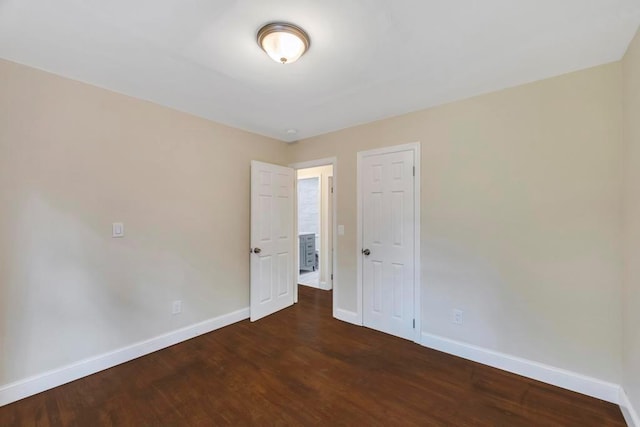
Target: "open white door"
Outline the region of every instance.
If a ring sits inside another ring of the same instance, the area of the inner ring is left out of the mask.
[[[294,170],[286,167],[253,161],[251,165],[251,282],[250,291],[251,307],[250,320],[254,321],[292,305],[294,301],[294,238]]]

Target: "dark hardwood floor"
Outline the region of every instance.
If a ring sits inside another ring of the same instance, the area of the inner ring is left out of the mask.
[[[393,425],[444,426],[625,426],[618,406],[425,348],[407,341],[335,320],[331,316],[331,293],[300,286],[300,304],[254,323],[244,321],[60,387],[0,408],[0,426],[105,426],[332,425],[384,426]]]

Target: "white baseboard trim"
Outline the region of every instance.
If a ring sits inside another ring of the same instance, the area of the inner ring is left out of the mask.
[[[620,395],[619,400],[620,400],[619,404],[626,422],[629,427],[640,427],[640,417],[635,409],[632,405],[626,393],[623,388],[620,388]]]
[[[331,285],[326,282],[321,282],[317,285],[306,283],[300,282],[297,284],[304,286],[322,290],[330,290],[332,289]]]
[[[423,332],[421,345],[450,354],[536,380],[590,396],[616,404],[620,404],[620,389],[619,385],[540,363],[465,343]]]
[[[0,385],[0,407],[5,405],[78,379],[129,361],[151,353],[248,318],[251,312],[248,307],[192,325],[125,347],[87,359],[53,370],[5,385]]]
[[[314,285],[306,283],[303,283],[299,281],[299,283],[297,284],[308,287],[315,288],[317,289],[318,287]]]
[[[331,290],[332,288],[331,284],[326,282],[327,281],[320,281],[319,288],[323,290]]]
[[[358,315],[358,313],[351,311],[338,308],[334,310],[334,317],[339,320],[354,324],[362,327],[362,323]]]

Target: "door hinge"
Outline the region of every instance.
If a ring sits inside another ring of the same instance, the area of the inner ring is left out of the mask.
[[[331,188],[331,192],[333,195],[334,191],[334,189],[332,186]]]
[[[413,175],[415,178],[415,166],[413,166]]]
[[[333,280],[333,272],[331,275],[331,280]]]
[[[415,319],[413,319],[413,327],[415,330]]]

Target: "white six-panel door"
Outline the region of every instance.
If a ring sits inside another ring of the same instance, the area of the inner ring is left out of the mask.
[[[407,339],[414,339],[414,203],[414,150],[408,150],[381,154],[365,155],[362,159],[360,177],[362,184],[362,279],[363,301],[363,322],[365,326]]]
[[[250,291],[251,307],[250,320],[254,321],[292,305],[294,301],[294,243],[298,242],[293,238],[294,230],[294,170],[286,167],[254,161],[251,164],[251,286]]]

